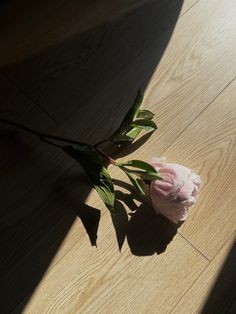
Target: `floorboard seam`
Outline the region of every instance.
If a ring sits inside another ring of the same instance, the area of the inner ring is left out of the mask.
[[[188,12],[196,5],[201,1],[199,0],[197,1],[185,11],[179,16],[181,17],[183,16]]]
[[[163,153],[175,142],[190,125],[207,109],[230,84],[234,81],[236,77],[235,77],[218,93],[217,94],[209,103],[196,117],[193,121],[189,123],[189,125],[184,128],[184,129],[174,141],[164,149],[162,153]],[[170,313],[172,312],[177,305],[186,294],[189,290],[191,288],[202,273],[209,264],[211,261],[198,249],[187,239],[180,233],[178,231],[178,234],[190,244],[208,263],[208,265],[206,265],[199,275],[190,286],[186,291],[184,294],[171,310]],[[49,267],[48,271],[51,272],[54,267],[65,257],[78,242],[79,240],[85,236],[86,236],[86,232],[84,232],[84,233],[78,241],[76,241],[72,247],[66,252],[61,257],[51,268]],[[14,311],[24,299],[24,297],[21,302],[15,307],[14,306],[13,313]],[[25,295],[25,298],[29,293],[30,295],[31,290],[30,290],[28,294]],[[68,169],[65,173],[66,173],[70,170]],[[28,97],[29,98],[27,94],[23,93]],[[147,205],[151,206],[148,204],[147,204]],[[106,212],[103,213],[106,214]],[[16,87],[19,89],[17,86]]]
[[[34,99],[23,89],[19,86],[18,85],[14,80],[12,80],[6,72],[1,72],[4,77],[21,93],[27,98],[36,106],[43,112],[56,124],[56,128],[54,129],[56,129],[61,125],[53,118],[54,117],[50,115],[45,109],[41,107],[39,103],[36,103]]]
[[[178,234],[192,246],[201,256],[209,262],[211,262],[211,260],[203,253],[192,243],[184,236],[179,232],[177,231]]]
[[[36,106],[46,114],[56,123],[57,127],[58,127],[65,123],[69,121],[74,114],[78,111],[78,109],[74,110],[70,115],[70,116],[65,119],[63,123],[62,123],[58,121],[47,111],[37,102],[36,103],[33,97],[32,97],[22,88],[12,79],[9,76],[6,72],[1,72],[5,77],[7,79],[22,93],[24,94],[24,96],[31,100]],[[193,8],[200,0],[199,0],[196,2],[189,8],[181,14],[180,14],[178,19],[182,18],[182,16]],[[127,66],[125,66],[112,77],[112,79],[113,79],[119,75],[123,70],[127,68]],[[139,57],[144,52],[140,52],[136,57],[135,55],[135,59]],[[92,98],[96,95],[92,95],[89,97],[89,101],[93,99]],[[148,48],[151,45],[147,45]],[[80,106],[80,108],[79,111],[81,108]]]

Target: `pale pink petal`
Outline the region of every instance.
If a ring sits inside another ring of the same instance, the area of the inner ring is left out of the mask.
[[[181,221],[182,221],[186,220],[188,212],[187,208],[185,207],[181,208],[180,210],[180,208],[176,210],[176,220]]]
[[[159,189],[166,191],[170,191],[172,187],[172,184],[169,182],[160,180],[158,181],[159,180],[155,181],[155,186]]]
[[[195,204],[198,194],[201,181],[199,176],[190,169],[181,165],[177,164],[166,163],[158,158],[152,158],[151,162],[154,167],[158,170],[162,178],[161,182],[157,180],[151,182],[150,190],[150,194],[153,206],[156,212],[161,214],[165,216],[173,222],[177,223],[186,219],[188,211],[188,208]]]
[[[194,185],[192,181],[189,180],[185,182],[184,183],[178,194],[181,199],[187,199],[191,197],[192,195],[192,193],[194,189]]]

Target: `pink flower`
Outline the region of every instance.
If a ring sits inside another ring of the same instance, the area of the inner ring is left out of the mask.
[[[161,180],[152,181],[150,187],[150,195],[152,202],[154,208],[157,213],[160,213],[175,223],[177,223],[186,219],[189,207],[195,204],[198,194],[201,181],[199,176],[190,169],[178,164],[166,163],[162,159],[156,158],[152,158],[150,162],[153,167],[157,170],[162,178]]]

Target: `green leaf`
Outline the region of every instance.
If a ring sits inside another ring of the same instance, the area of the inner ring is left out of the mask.
[[[137,127],[136,127],[129,129],[125,134],[116,136],[117,137],[113,137],[112,142],[113,140],[113,143],[120,145],[128,144],[132,143],[139,134],[140,133],[142,129]]]
[[[134,102],[132,106],[127,113],[124,119],[120,125],[117,131],[116,130],[110,138],[110,141],[115,144],[120,146],[130,144],[134,141],[142,130],[147,132],[151,132],[158,128],[152,119],[154,115],[151,111],[147,110],[141,110],[140,107],[143,101],[143,93],[139,90]]]
[[[154,115],[151,111],[147,110],[143,109],[145,110],[139,110],[138,112],[137,119],[147,119],[152,120],[154,116]]]
[[[74,146],[64,146],[62,149],[78,162],[79,162],[86,172],[90,178],[92,182],[94,187],[105,204],[112,213],[114,211],[115,195],[113,183],[111,178],[107,170],[104,166],[102,158],[93,146],[87,145],[76,145]]]
[[[131,118],[133,119],[129,121],[131,121],[136,118],[137,118],[137,116],[139,112],[139,110],[142,104],[144,97],[144,96],[140,89],[139,89],[138,93],[136,97],[132,108],[131,107],[130,116],[130,120]]]
[[[100,197],[103,201],[107,207],[111,212],[114,212],[114,206],[115,198],[114,191],[112,192],[107,188],[101,185],[95,185],[94,183],[94,188],[95,188]]]
[[[131,160],[127,162],[121,162],[117,163],[118,165],[125,166],[133,167],[150,172],[157,173],[156,169],[153,166],[146,162],[139,160]]]
[[[162,179],[157,172],[148,172],[141,170],[135,170],[137,169],[133,170],[129,169],[126,168],[126,172],[133,174],[139,177],[140,179],[152,181],[153,180],[162,180]]]
[[[136,177],[130,173],[129,173],[125,171],[125,172],[128,177],[130,181],[134,187],[141,195],[145,195],[145,193],[142,188],[137,179],[138,178],[134,178]]]
[[[138,127],[134,127],[130,129],[126,134],[126,136],[127,136],[132,139],[134,139],[138,136],[142,129]]]
[[[138,127],[145,130],[146,131],[151,132],[149,131],[153,131],[158,128],[157,127],[154,121],[147,119],[139,119],[132,122],[131,127]]]
[[[127,129],[138,114],[139,109],[143,101],[143,97],[144,97],[141,91],[142,90],[139,90],[134,102],[132,106],[127,113],[125,117],[117,131],[113,134],[112,138],[117,136],[118,135],[123,134],[123,132]]]
[[[132,142],[134,139],[128,136],[124,135],[119,135],[121,136],[118,136],[114,138],[113,138],[112,142],[115,144],[119,145],[123,145],[128,143],[132,143]]]
[[[122,170],[126,172],[126,174],[130,174],[135,175],[144,180],[151,180],[149,181],[156,180],[162,180],[162,179],[159,175],[159,174],[153,166],[148,163],[145,162],[140,160],[131,160],[127,162],[120,162],[116,165],[123,169]],[[130,167],[133,168],[137,168],[135,169],[130,169]]]

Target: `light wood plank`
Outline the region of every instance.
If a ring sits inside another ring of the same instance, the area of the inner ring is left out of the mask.
[[[235,267],[236,250],[235,243],[235,236],[233,236],[224,246],[202,273],[194,284],[185,295],[171,313],[181,314],[190,313],[235,313],[235,296],[236,290]]]
[[[153,153],[160,154],[167,146],[171,144],[187,125],[193,121],[197,116],[224,88],[235,77],[236,69],[236,56],[234,52],[236,48],[236,39],[234,31],[236,26],[234,15],[236,3],[230,0],[223,3],[220,1],[200,1],[188,12],[179,20],[169,45],[158,68],[148,86],[146,93],[146,101],[145,105],[156,111],[156,120],[158,124],[160,132],[157,137],[151,138],[149,145],[153,147]]]
[[[235,202],[235,186],[236,170],[235,166],[236,158],[235,139],[236,129],[236,81],[235,79],[216,100],[208,107],[165,153],[165,155],[169,160],[182,163],[197,170],[201,175],[203,183],[202,182],[201,195],[198,204],[191,211],[189,218],[186,222],[180,229],[180,233],[184,235],[188,240],[209,258],[212,259],[221,247],[225,241],[235,230],[236,225]]]
[[[135,235],[133,229],[134,219],[128,223],[123,212],[118,231],[120,244],[124,241],[121,254],[118,250],[117,240],[110,217],[95,192],[83,185],[78,194],[76,180],[70,181],[70,176],[80,176],[81,172],[73,168],[67,173],[70,162],[60,154],[38,147],[31,156],[20,162],[23,168],[15,166],[11,173],[11,178],[16,173],[16,182],[20,184],[24,169],[38,170],[32,189],[27,185],[20,186],[18,203],[25,202],[14,210],[14,200],[8,199],[14,212],[6,214],[4,223],[8,224],[4,234],[12,246],[4,247],[1,256],[4,267],[1,279],[6,292],[4,296],[4,307],[11,310],[21,301],[15,312],[34,313],[75,313],[81,311],[91,313],[99,311],[109,313],[116,311],[167,313],[177,304],[208,264],[207,260],[191,244],[196,245],[207,257],[212,258],[235,229],[235,223],[233,189],[235,172],[233,155],[235,112],[233,104],[235,83],[229,86],[221,97],[211,104],[165,153],[169,160],[181,162],[199,171],[203,178],[203,188],[199,202],[180,231],[192,244],[188,243],[180,234],[176,235],[163,254],[159,255],[140,257],[131,255],[151,255],[162,245],[163,239],[173,236],[175,231],[171,225],[165,221],[154,218],[152,210],[145,217],[150,220],[146,225],[142,221],[137,226],[138,244],[134,241]],[[235,75],[234,37],[235,21],[233,14],[234,2],[228,0],[223,3],[215,0],[208,3],[201,1],[181,17],[167,50],[147,90],[145,105],[157,112],[160,130],[159,136],[153,136],[146,146],[130,156],[142,159],[148,159],[150,155],[162,152],[197,116],[224,88]],[[137,83],[146,71],[145,62],[147,55],[155,54],[158,38],[148,52],[137,57],[132,64],[111,80],[106,77],[107,84],[97,91],[87,107],[80,109],[74,117],[64,124],[59,132],[74,132],[76,138],[82,138],[93,142],[109,133],[119,122],[128,107],[129,102],[137,89],[126,82],[136,76]],[[85,210],[99,208],[103,209],[99,231],[98,250],[91,246],[80,220],[75,218],[74,209],[81,201],[86,203]],[[7,197],[16,185],[8,180],[3,197]],[[45,170],[40,163],[39,156],[43,156],[45,163],[52,162],[53,166]],[[58,180],[62,186],[64,181],[67,187],[54,190]],[[116,118],[112,119],[104,126],[107,113],[107,117],[117,114]],[[112,174],[121,179],[125,178],[112,168]],[[117,89],[116,85],[127,75],[127,79]],[[156,65],[154,57],[150,68]],[[42,283],[33,291],[42,277]],[[31,199],[28,199],[28,191],[32,192]],[[105,40],[104,50],[110,42]],[[27,174],[24,180],[29,180],[31,176]],[[121,90],[125,97],[120,99]],[[30,78],[31,72],[24,74]],[[132,231],[125,236],[130,227]],[[66,77],[67,71],[60,77]],[[116,109],[113,104],[120,104]],[[105,103],[104,111],[100,110]],[[219,260],[224,258],[223,252]],[[222,229],[222,222],[226,223]],[[223,194],[224,198],[217,196]]]
[[[156,113],[156,121],[160,129],[149,141],[149,145],[154,148],[152,154],[159,154],[178,137],[185,127],[194,120],[197,116],[233,78],[236,72],[236,62],[235,57],[236,41],[235,34],[236,22],[234,15],[235,2],[231,0],[225,2],[214,0],[206,3],[201,1],[179,19],[172,37],[160,63],[157,68],[151,80],[145,93],[146,97],[143,106],[149,108]],[[133,59],[131,64],[98,91],[94,97],[84,107],[79,109],[68,122],[78,138],[85,138],[91,141],[101,139],[108,136],[117,127],[124,116],[137,91],[137,85],[131,85],[135,80],[139,81],[139,87],[144,80],[146,70],[155,59],[147,56],[155,55],[158,48],[158,40],[147,46],[144,53]],[[138,153],[141,158],[149,159],[150,151],[141,149]],[[85,126],[78,126],[78,122],[83,116],[90,123]],[[102,112],[104,118],[100,120],[97,113]]]
[[[24,201],[23,205],[16,204],[15,207],[10,207],[7,212],[1,215],[0,264],[0,283],[1,287],[5,287],[2,292],[1,297],[1,307],[5,312],[9,312],[29,294],[29,296],[40,281],[44,274],[52,267],[67,253],[69,249],[85,235],[84,227],[79,217],[83,220],[91,237],[96,240],[96,221],[99,222],[99,211],[95,208],[82,204],[90,190],[89,184],[81,184],[81,169],[68,172],[63,175],[63,163],[59,165],[57,176],[53,175],[54,181],[52,182],[44,180],[44,187],[37,186],[37,193],[33,191],[28,198],[21,197]],[[86,242],[89,248],[90,242],[86,234]]]
[[[97,249],[89,248],[84,237],[59,261],[43,279],[25,308],[24,313],[33,313],[37,311],[47,313],[79,313],[108,312],[123,313],[127,311],[134,313],[138,310],[143,313],[149,310],[167,313],[191,285],[208,263],[206,259],[196,251],[191,245],[178,235],[172,241],[168,246],[165,252],[158,256],[136,257],[130,253],[130,247],[125,243],[121,254],[117,249],[116,240],[109,215],[106,214],[102,216],[99,233],[100,240]],[[145,236],[142,232],[147,232],[152,227],[156,227],[154,218],[143,230],[136,230],[140,237]],[[173,284],[176,288],[168,290]],[[155,214],[151,211],[151,217]]]
[[[181,10],[181,15],[185,14],[186,12],[192,8],[193,8],[193,6],[197,4],[199,1],[200,0],[187,0],[187,1],[185,0],[183,3]]]
[[[103,208],[103,205],[95,190],[89,195],[91,188],[83,174],[81,174],[81,168],[76,165],[66,172],[64,168],[64,161],[58,164],[57,175],[53,174],[54,181],[44,180],[43,186],[34,185],[29,199],[23,195],[20,199],[25,200],[21,206],[20,201],[15,206],[11,206],[1,215],[0,268],[0,285],[5,288],[1,295],[1,307],[7,312],[11,311],[24,297],[23,304],[27,302],[36,286],[44,275],[48,273],[55,265],[76,243],[80,243],[81,238],[85,236],[84,244],[88,248],[96,242],[98,223],[99,225],[100,211],[96,208]],[[17,182],[17,187],[21,187],[21,176]],[[55,167],[55,157],[49,149],[49,153],[54,161]],[[28,185],[24,177],[25,183],[24,192]],[[50,161],[45,155],[44,156],[45,160]],[[32,179],[27,182],[32,185]],[[27,166],[21,167],[23,169],[27,169]],[[42,155],[42,150],[37,155]],[[102,212],[107,214],[107,209]],[[108,214],[107,219],[111,222]]]

